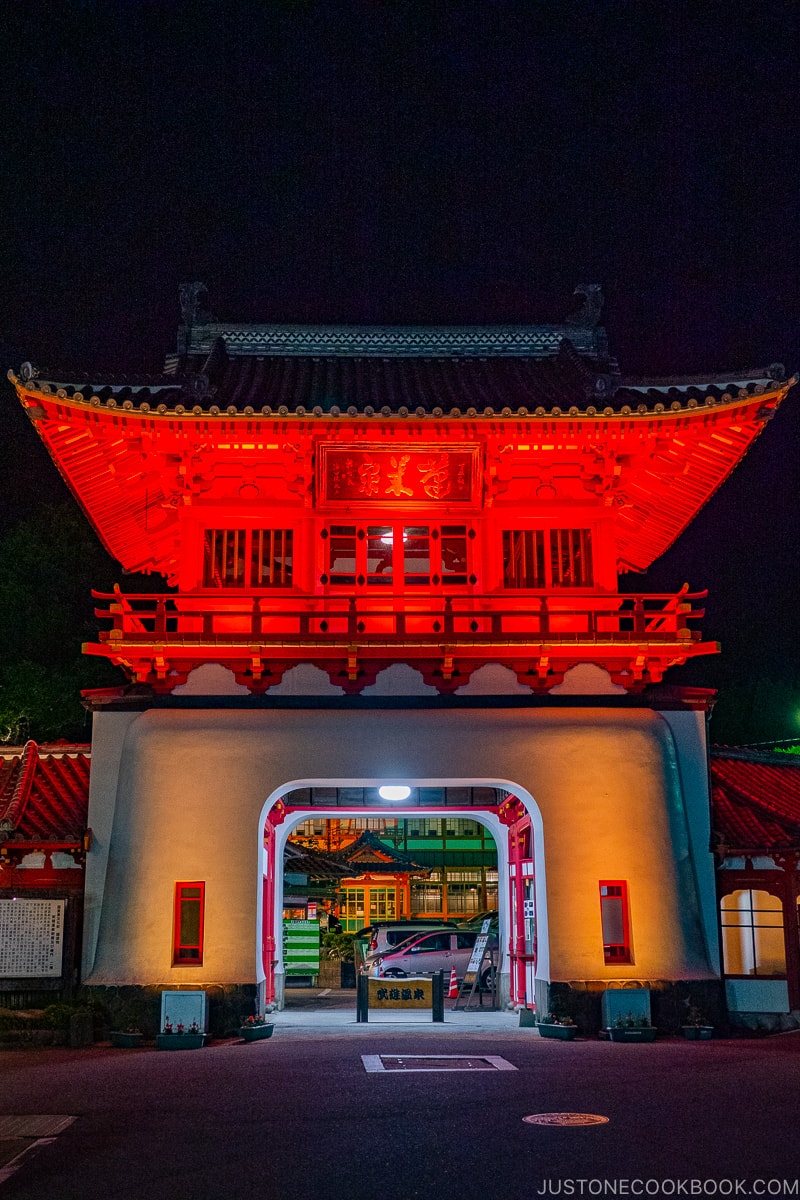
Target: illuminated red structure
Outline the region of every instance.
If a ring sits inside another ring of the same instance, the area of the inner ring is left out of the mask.
[[[724,380],[636,384],[619,380],[599,329],[579,326],[452,330],[186,326],[166,376],[131,383],[44,381],[28,365],[13,379],[30,419],[112,555],[128,570],[162,573],[176,590],[148,595],[99,595],[98,613],[111,623],[87,652],[108,657],[137,681],[168,692],[209,660],[223,664],[252,692],[264,692],[300,661],[315,663],[348,693],[358,693],[392,662],[409,663],[441,692],[453,691],[484,663],[503,663],[525,684],[546,693],[575,662],[595,662],[630,692],[639,690],[691,656],[715,652],[699,635],[704,595],[683,589],[671,595],[619,594],[619,574],[644,570],[668,547],[741,458],[790,385],[755,372]]]
[[[690,981],[722,989],[709,808],[704,690],[659,686],[667,670],[719,648],[701,636],[705,594],[682,585],[666,596],[620,591],[620,576],[645,569],[669,547],[745,454],[792,385],[781,369],[643,382],[623,379],[598,326],[597,289],[587,286],[582,310],[560,326],[429,329],[227,325],[199,313],[195,286],[186,288],[178,348],[159,377],[121,380],[47,377],[27,363],[11,378],[34,426],[107,548],[127,572],[152,572],[168,580],[148,593],[98,595],[102,632],[84,649],[123,668],[128,685],[86,698],[94,712],[91,824],[105,835],[88,859],[83,971],[89,985],[184,983],[187,968],[232,986],[258,984],[263,999],[281,1001],[282,853],[292,830],[310,815],[338,819],[376,813],[470,816],[491,831],[497,845],[504,999],[531,1007],[549,1004],[549,989]],[[378,784],[408,780],[411,797],[402,809],[380,802]],[[183,899],[200,910],[179,930]]]

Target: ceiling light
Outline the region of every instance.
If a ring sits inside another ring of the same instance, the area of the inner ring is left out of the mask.
[[[405,785],[384,785],[379,788],[379,795],[383,800],[392,801],[402,801],[408,799],[411,793],[411,788]]]

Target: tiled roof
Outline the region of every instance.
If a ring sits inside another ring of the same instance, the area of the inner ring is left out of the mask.
[[[118,379],[47,372],[25,363],[13,380],[32,390],[104,407],[159,414],[296,415],[532,416],[603,415],[672,411],[730,402],[775,388],[775,369],[731,372],[717,378],[622,380],[615,362],[597,348],[605,345],[592,334],[592,349],[584,345],[586,331],[554,326],[537,331],[550,339],[532,339],[526,326],[475,330],[355,330],[347,326],[312,332],[327,334],[315,340],[304,327],[270,327],[273,337],[239,345],[234,328],[220,325],[218,337],[201,351],[169,357],[163,376]],[[427,336],[408,341],[413,333]]]
[[[90,755],[88,746],[40,747],[30,740],[22,750],[4,752],[0,758],[0,841],[62,844],[81,843],[87,827]]]
[[[362,833],[356,840],[342,850],[336,852],[335,857],[340,861],[349,865],[351,874],[362,872],[378,873],[383,872],[403,872],[426,871],[426,868],[415,862],[412,858],[379,839],[375,834],[368,830]]]
[[[284,857],[284,870],[290,873],[304,875],[315,879],[338,878],[346,877],[350,872],[350,868],[325,852],[308,849],[296,843],[288,842],[285,848]]]
[[[800,850],[800,759],[785,755],[738,750],[713,749],[711,754],[712,822],[716,839],[730,853],[768,853],[776,851]]]

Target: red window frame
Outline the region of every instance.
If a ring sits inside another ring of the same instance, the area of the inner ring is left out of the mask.
[[[201,881],[180,881],[175,883],[173,929],[173,966],[200,966],[203,962],[205,882]],[[190,906],[197,905],[197,912],[193,914]]]
[[[600,880],[599,885],[601,924],[603,942],[604,960],[607,965],[628,964],[632,963],[628,882],[623,880]]]

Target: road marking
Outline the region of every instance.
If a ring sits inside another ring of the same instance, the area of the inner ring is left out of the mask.
[[[447,1072],[466,1071],[517,1071],[516,1067],[501,1056],[491,1055],[361,1055],[366,1073],[403,1073],[429,1071]]]
[[[332,989],[330,988],[326,988],[318,993],[318,997],[322,997],[327,995],[331,993]]]
[[[0,1184],[8,1180],[23,1165],[22,1160],[26,1156],[32,1151],[39,1147],[52,1144],[57,1140],[54,1136],[49,1138],[39,1138],[32,1141],[21,1149],[17,1155],[6,1163],[0,1170]]]
[[[27,1116],[0,1116],[0,1137],[7,1138],[17,1137],[34,1138],[55,1136],[62,1132],[76,1120],[75,1116],[55,1115],[29,1115]]]
[[[16,1116],[10,1115],[0,1116],[0,1139],[13,1143],[8,1149],[13,1149],[14,1142],[26,1142],[15,1155],[0,1167],[0,1185],[15,1174],[23,1164],[23,1160],[33,1151],[42,1146],[50,1145],[57,1140],[57,1136],[69,1127],[75,1120],[75,1116],[41,1114],[37,1115]]]
[[[609,1118],[605,1116],[594,1114],[563,1112],[543,1113],[526,1116],[522,1118],[524,1122],[536,1125],[563,1127],[573,1127],[605,1124],[609,1122]]]

